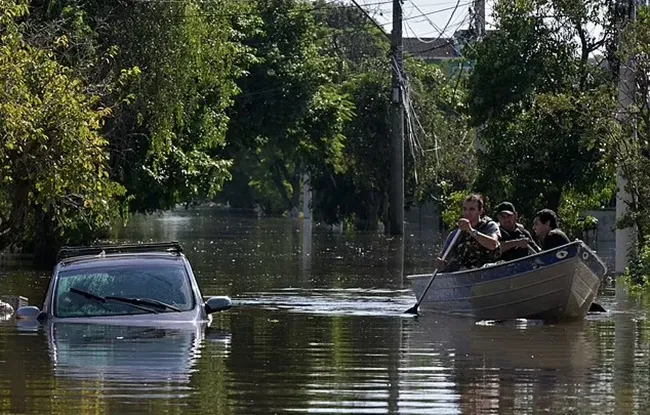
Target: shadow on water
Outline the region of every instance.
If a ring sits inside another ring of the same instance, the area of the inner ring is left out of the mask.
[[[139,217],[114,236],[122,241],[179,240],[183,245],[205,295],[227,294],[233,297],[235,308],[217,315],[211,327],[161,328],[73,325],[47,326],[32,330],[19,329],[14,322],[0,322],[0,413],[117,413],[150,412],[237,414],[307,413],[384,414],[459,413],[643,413],[650,403],[650,334],[647,308],[627,295],[623,286],[609,281],[602,286],[599,300],[610,312],[590,315],[582,322],[553,325],[519,321],[496,324],[425,313],[416,319],[401,316],[415,302],[403,275],[430,271],[440,239],[429,230],[410,225],[404,238],[389,238],[375,233],[336,233],[311,222],[278,218],[256,218],[228,215],[204,208],[145,218]],[[1,267],[0,284],[14,294],[28,293],[39,301],[48,277],[20,266]]]

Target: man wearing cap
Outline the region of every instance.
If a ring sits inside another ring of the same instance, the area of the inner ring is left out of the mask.
[[[518,215],[513,204],[507,201],[501,203],[497,208],[497,212],[500,228],[500,255],[499,260],[508,261],[525,257],[531,253],[535,253],[540,252],[540,248],[536,245],[532,236],[518,221]]]

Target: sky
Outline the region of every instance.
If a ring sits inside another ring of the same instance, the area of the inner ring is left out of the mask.
[[[467,29],[470,20],[468,7],[473,5],[473,0],[403,0],[403,37],[439,38],[444,28],[444,37],[450,37],[457,29]],[[357,0],[358,4],[371,14],[385,29],[389,34],[392,30],[392,0]],[[490,16],[492,2],[486,0],[486,26],[489,30],[491,20]],[[352,4],[351,0],[345,2]]]

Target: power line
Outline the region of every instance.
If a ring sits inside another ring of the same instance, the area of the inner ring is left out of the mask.
[[[440,37],[441,29],[436,29],[429,32],[424,33],[413,37],[415,37],[419,39],[421,43],[428,44],[434,44],[441,39],[444,40],[448,39],[451,36],[444,37]],[[448,27],[447,32],[454,32],[458,31],[468,18],[466,16],[462,21],[452,24]]]
[[[386,32],[384,28],[375,21],[375,19],[370,16],[367,11],[360,6],[357,2],[356,0],[351,0],[358,9],[376,26],[390,41],[391,39],[390,35]],[[392,3],[392,1],[389,2]]]
[[[452,47],[457,54],[461,57],[464,55],[457,49],[453,43],[453,39],[449,38],[444,44],[440,44],[424,50],[419,51],[419,53],[423,53],[431,51],[445,47],[448,45]],[[444,37],[444,31],[442,30],[429,19],[429,23],[430,23],[439,34],[439,35],[435,40],[429,43],[437,42]],[[462,26],[465,22],[469,16],[469,13],[467,13],[458,25],[458,27]],[[449,25],[449,21],[445,27]]]
[[[460,2],[460,0],[458,0],[445,26],[442,30],[441,32],[441,36],[443,36],[455,14],[459,6]]]
[[[332,0],[319,5],[315,5],[312,3],[305,3],[303,4],[314,6],[310,8],[298,9],[289,10],[291,12],[308,12],[316,10],[329,9],[346,9],[354,6],[348,4],[344,4],[339,0]],[[212,3],[215,4],[219,4],[219,0],[213,0],[192,2],[191,0],[128,0],[132,3],[155,4],[183,4],[204,5]],[[233,16],[231,17],[254,15],[258,14],[257,10],[252,12],[228,13],[223,13],[211,14],[211,16]],[[392,0],[386,0],[364,4],[364,6],[378,6],[390,4]]]
[[[426,17],[435,14],[441,13],[445,11],[453,10],[452,17],[459,6],[466,6],[472,4],[472,2],[468,2],[466,3],[460,4],[460,0],[456,2],[455,6],[436,10],[429,12],[423,12],[412,0],[411,2],[413,5],[421,14],[416,16],[411,16],[405,19],[403,19],[404,21],[409,20]]]

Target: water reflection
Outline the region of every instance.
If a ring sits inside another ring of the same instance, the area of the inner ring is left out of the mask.
[[[429,229],[408,228],[403,238],[389,239],[378,233],[334,233],[309,221],[224,215],[210,210],[202,209],[136,219],[116,236],[125,241],[180,239],[198,276],[204,294],[229,294],[236,307],[216,317],[212,327],[204,329],[87,327],[17,328],[15,322],[0,322],[0,413],[208,413],[240,415],[281,413],[408,414],[437,413],[645,413],[650,402],[650,331],[647,307],[633,299],[612,280],[603,286],[599,300],[611,313],[591,315],[578,324],[542,325],[532,321],[493,325],[450,317],[424,314],[416,319],[401,316],[415,301],[402,275],[431,270],[439,242]],[[11,294],[40,293],[47,280],[26,268],[3,269],[0,263],[0,281]]]
[[[148,327],[63,323],[48,324],[45,329],[55,375],[69,379],[115,383],[129,387],[129,393],[138,394],[151,392],[155,395],[160,393],[159,387],[151,385],[164,384],[174,394],[182,390],[181,385],[189,383],[196,362],[200,356],[200,350],[205,333],[205,325],[198,324],[173,327]],[[224,345],[229,341],[229,335],[224,335]]]
[[[411,307],[413,302],[410,290],[370,289],[351,288],[347,289],[314,289],[286,288],[253,293],[255,295],[238,297],[235,307],[261,308],[269,310],[284,310],[288,312],[339,316],[346,315],[395,317],[408,318],[412,315],[404,315],[405,310]]]
[[[301,267],[300,272],[308,278],[311,276],[312,243],[313,223],[311,219],[305,219],[301,221],[301,226],[299,230],[301,235]]]
[[[164,408],[173,405],[187,406],[184,400],[193,396],[199,362],[206,349],[209,356],[227,360],[230,348],[231,334],[226,330],[208,327],[204,324],[191,325],[174,325],[153,327],[64,323],[57,322],[38,327],[3,324],[0,328],[0,374],[0,413],[70,413],[76,410],[87,412],[89,403],[100,404],[110,413],[137,412],[139,407]],[[49,397],[43,400],[39,396]]]
[[[404,364],[404,406],[417,409],[423,413],[435,403],[446,402],[447,406],[457,406],[459,413],[524,413],[532,410],[553,413],[563,412],[584,395],[592,396],[586,390],[592,379],[593,368],[598,366],[599,353],[596,333],[592,332],[585,323],[549,326],[532,322],[490,325],[476,324],[462,319],[433,316],[419,319],[406,339],[408,352]],[[589,404],[581,403],[584,413],[600,412],[596,407],[589,409]],[[421,390],[439,391],[427,397],[421,397]]]
[[[158,217],[134,217],[128,228],[117,231],[114,238],[130,241],[155,241],[175,239],[180,241],[195,269],[199,283],[206,294],[225,294],[235,297],[269,289],[294,287],[307,288],[408,288],[402,275],[430,270],[435,258],[431,253],[439,242],[439,236],[430,229],[421,229],[411,226],[403,238],[388,238],[380,233],[338,233],[312,220],[279,218],[262,218],[225,214],[214,209],[202,208],[165,214]]]

